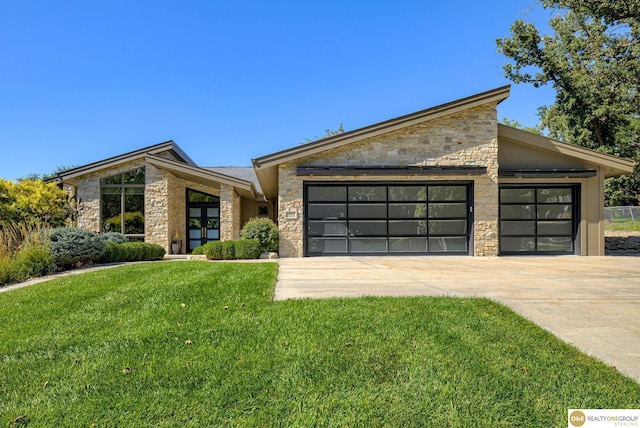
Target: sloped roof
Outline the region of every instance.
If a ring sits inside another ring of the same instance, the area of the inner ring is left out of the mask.
[[[74,184],[78,177],[84,175],[123,163],[142,158],[149,154],[156,155],[165,152],[169,152],[188,165],[197,166],[195,162],[172,140],[169,140],[164,142],[119,155],[81,166],[59,172],[56,176],[47,181],[56,181]]]
[[[254,159],[252,162],[264,193],[269,198],[277,197],[278,179],[278,167],[281,163],[298,159],[344,146],[348,144],[435,119],[469,109],[492,102],[499,103],[508,97],[510,93],[510,84],[501,87],[409,114],[358,129],[333,136]]]
[[[249,166],[244,167],[234,166],[216,166],[214,167],[201,167],[204,169],[228,176],[237,178],[253,183],[256,189],[260,194],[262,191],[255,171],[253,167]]]
[[[499,142],[502,140],[530,147],[535,149],[581,160],[588,164],[603,168],[604,177],[612,177],[627,174],[633,172],[635,163],[633,161],[616,156],[603,153],[590,149],[575,145],[562,142],[498,123],[498,138]]]
[[[85,165],[60,172],[48,181],[65,183],[76,185],[79,177],[124,163],[136,160],[144,160],[160,168],[171,172],[176,176],[205,185],[217,187],[221,184],[233,186],[240,195],[247,198],[254,199],[258,193],[256,184],[257,180],[251,167],[245,168],[251,172],[244,171],[240,168],[223,171],[198,167],[194,161],[174,142],[170,140],[165,142]],[[168,159],[159,155],[167,152],[171,153],[177,160]]]

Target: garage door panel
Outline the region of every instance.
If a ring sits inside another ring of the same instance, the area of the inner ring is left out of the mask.
[[[383,219],[387,217],[387,208],[386,204],[349,204],[349,218],[381,218]]]
[[[406,237],[402,238],[393,238],[389,239],[389,246],[390,252],[402,253],[406,252],[409,253],[425,253],[427,250],[427,238],[421,237]]]
[[[342,254],[346,253],[361,254],[398,254],[402,253],[419,254],[438,253],[469,254],[471,208],[469,198],[471,187],[469,182],[457,183],[395,184],[391,183],[369,184],[358,183],[350,184],[305,184],[306,255]]]
[[[575,244],[578,221],[577,217],[578,209],[577,196],[579,192],[579,185],[554,185],[524,186],[502,185],[500,189],[500,254],[573,254],[575,250]]]

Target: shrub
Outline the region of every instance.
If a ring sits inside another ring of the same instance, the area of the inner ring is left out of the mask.
[[[198,246],[192,250],[192,255],[203,255],[204,253],[204,246]]]
[[[118,243],[108,240],[104,243],[106,244],[105,253],[100,262],[106,263],[110,263],[114,262],[125,261],[125,249]]]
[[[128,241],[128,239],[124,234],[117,232],[107,232],[101,235],[103,239],[107,242],[111,242],[120,244]]]
[[[14,260],[8,257],[0,257],[0,285],[12,283],[18,281],[18,272]]]
[[[119,244],[124,251],[124,261],[139,261],[143,259],[144,253],[143,242],[126,242],[125,243]]]
[[[106,246],[104,241],[100,236],[93,232],[87,230],[76,228],[55,228],[51,233],[51,238],[50,249],[58,268],[64,268],[79,264],[85,264],[100,260],[104,255]]]
[[[205,254],[209,260],[223,260],[222,245],[222,241],[212,241],[202,246],[203,250],[203,254]]]
[[[235,241],[235,254],[236,258],[241,259],[255,259],[259,257],[262,251],[261,243],[256,239],[242,239]]]
[[[278,227],[273,221],[267,218],[253,218],[247,222],[241,232],[241,238],[246,239],[257,239],[260,243],[262,251],[278,251],[279,235]]]
[[[18,276],[17,280],[21,280],[53,274],[56,269],[54,258],[49,249],[44,246],[38,246],[32,245],[21,249],[16,255],[14,263]]]
[[[235,241],[222,241],[221,244],[222,259],[225,260],[232,260],[236,258],[235,253]]]
[[[166,253],[165,249],[160,245],[141,242],[125,242],[120,244],[112,243],[107,243],[108,251],[107,249],[108,261],[113,262],[147,261],[161,259]]]

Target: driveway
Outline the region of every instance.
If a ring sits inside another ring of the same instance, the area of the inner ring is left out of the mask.
[[[300,298],[354,297],[367,295],[384,296],[430,296],[487,297],[500,302],[553,333],[560,338],[622,372],[640,381],[640,258],[628,257],[586,257],[568,256],[546,257],[432,257],[331,257],[280,259],[280,269],[275,292],[276,300]]]

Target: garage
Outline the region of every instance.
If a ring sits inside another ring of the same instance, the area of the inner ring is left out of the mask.
[[[470,254],[470,226],[473,222],[472,215],[472,182],[424,182],[418,183],[394,182],[304,183],[305,223],[305,256],[334,255],[369,255],[433,254],[466,255]]]
[[[500,185],[500,254],[504,255],[525,254],[575,254],[578,219],[578,205],[579,185],[544,185],[536,186]]]

